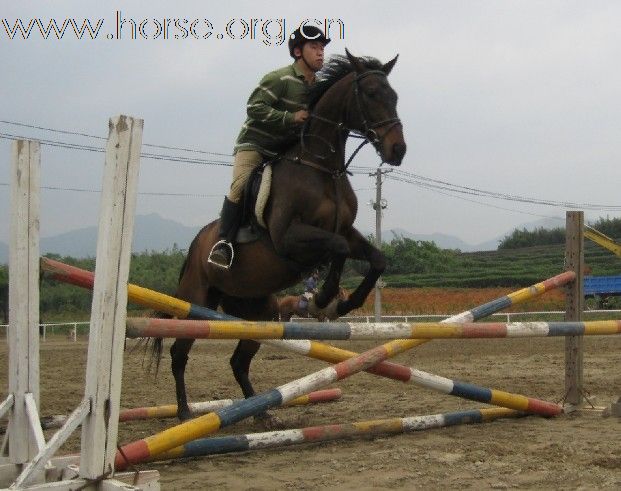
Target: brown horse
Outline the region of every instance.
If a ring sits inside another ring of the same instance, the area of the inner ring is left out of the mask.
[[[372,144],[383,161],[391,165],[400,165],[406,149],[401,123],[396,111],[397,95],[386,79],[398,57],[385,64],[371,58],[357,58],[346,51],[347,56],[332,57],[324,68],[324,78],[311,89],[309,106],[311,114],[301,134],[300,143],[288,150],[273,164],[271,193],[264,215],[269,233],[256,242],[236,244],[233,264],[227,271],[207,262],[211,248],[218,239],[219,222],[215,221],[204,227],[193,240],[181,273],[177,297],[213,309],[220,307],[228,314],[250,320],[270,320],[278,318],[278,306],[274,293],[298,283],[302,274],[326,263],[330,264],[329,272],[320,290],[311,302],[312,311],[322,310],[327,317],[335,318],[361,306],[385,267],[385,257],[353,227],[357,212],[357,200],[348,178],[345,160],[345,144],[351,130]],[[185,389],[184,372],[193,340],[177,339],[171,347],[172,369],[175,380],[179,419],[190,418]],[[230,359],[234,375],[246,398],[256,394],[249,380],[250,363],[260,344],[255,341],[241,340]],[[368,273],[348,298],[332,301],[338,293],[342,269],[347,258],[363,260],[370,264]],[[161,354],[161,340],[156,340],[154,352]]]
[[[288,295],[277,299],[280,320],[286,322],[290,321],[292,317],[309,318],[314,317],[308,309],[308,305],[304,307],[304,295]],[[336,298],[339,300],[346,300],[348,293],[344,288],[339,288],[339,292]],[[316,319],[322,322],[328,318],[326,314],[318,310]]]

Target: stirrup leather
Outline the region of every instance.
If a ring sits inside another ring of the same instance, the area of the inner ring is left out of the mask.
[[[225,269],[229,269],[231,267],[234,257],[234,249],[232,243],[225,240],[220,240],[215,243],[212,249],[208,258],[208,262],[216,265]],[[229,248],[230,254],[230,260],[228,264],[223,264],[219,262],[212,259],[214,252],[220,245],[222,245]]]

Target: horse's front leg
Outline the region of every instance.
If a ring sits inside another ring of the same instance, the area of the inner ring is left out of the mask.
[[[313,226],[300,223],[292,223],[283,236],[282,246],[278,252],[289,257],[294,258],[300,263],[309,265],[310,268],[315,265],[327,255],[332,257],[330,270],[320,290],[315,297],[315,305],[322,310],[330,301],[336,297],[339,291],[339,283],[346,257],[350,255],[350,251],[348,243],[344,237]]]
[[[364,260],[368,262],[370,266],[369,270],[358,287],[351,294],[347,299],[339,301],[337,307],[337,313],[339,317],[347,314],[353,310],[361,308],[369,294],[374,287],[377,280],[385,270],[386,264],[385,258],[381,251],[374,246],[355,229],[353,227],[347,237],[348,242],[351,253],[349,257],[353,259]]]
[[[315,296],[315,305],[322,310],[332,300],[338,296],[340,281],[346,258],[345,256],[339,256],[334,257],[331,263],[329,271],[319,292]]]

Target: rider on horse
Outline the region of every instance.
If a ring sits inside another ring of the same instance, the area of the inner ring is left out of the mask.
[[[225,198],[220,216],[220,225],[219,240],[214,246],[209,257],[209,262],[226,269],[230,267],[233,257],[233,243],[241,218],[242,206],[240,202],[247,181],[253,169],[264,160],[274,157],[296,141],[302,125],[308,119],[307,102],[308,88],[316,82],[315,75],[322,67],[324,60],[324,47],[331,41],[315,26],[302,26],[292,33],[288,43],[289,53],[295,59],[294,63],[267,74],[253,91],[247,103],[247,118],[238,136],[234,149],[233,177],[228,196]]]

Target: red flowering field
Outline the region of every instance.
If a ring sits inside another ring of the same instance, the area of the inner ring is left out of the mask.
[[[453,314],[468,310],[476,306],[506,295],[516,290],[509,288],[384,288],[381,293],[383,312],[387,315],[428,314]],[[539,297],[511,307],[508,311],[513,312],[552,310],[564,310],[564,290],[560,289],[545,293]],[[371,293],[362,309],[357,310],[354,314],[365,315],[373,313],[374,305],[374,293]]]

